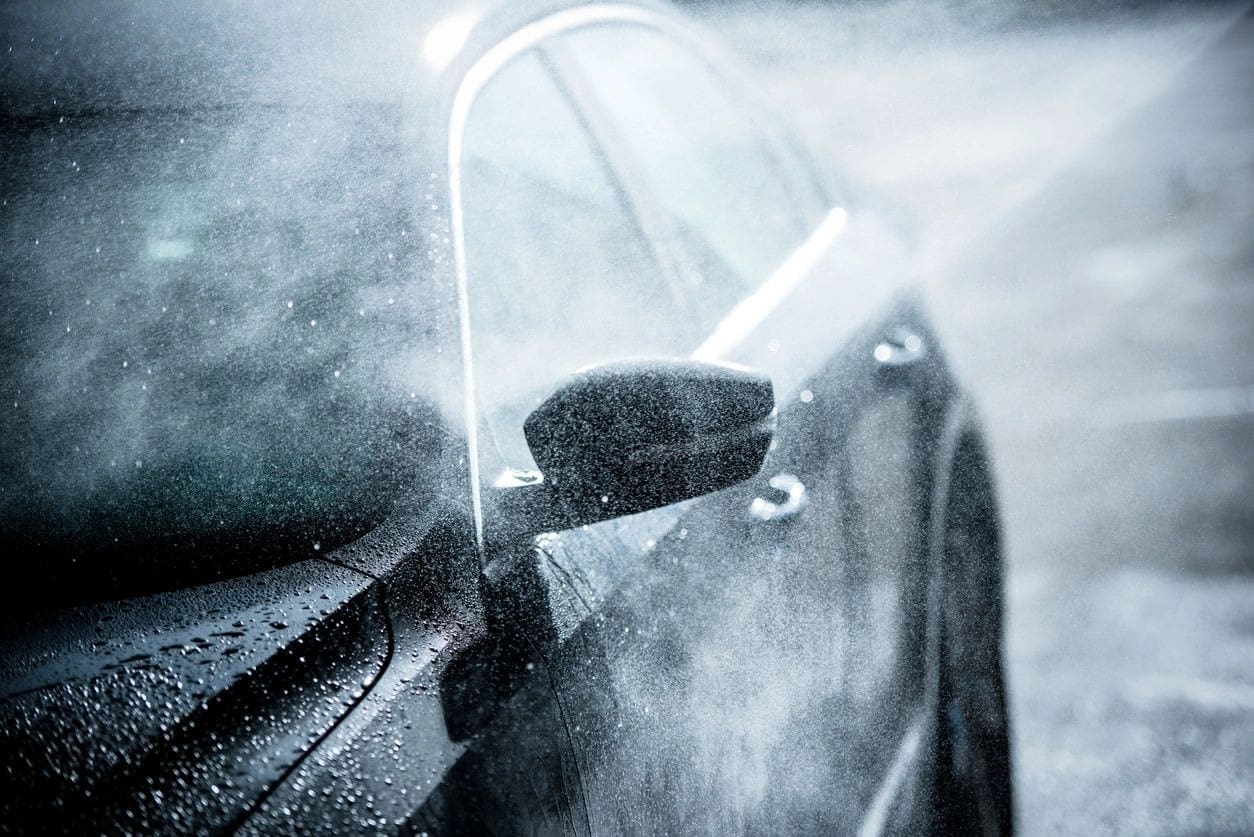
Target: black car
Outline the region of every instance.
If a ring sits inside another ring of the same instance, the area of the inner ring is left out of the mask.
[[[812,163],[715,47],[666,6],[633,3],[503,2],[333,4],[128,1],[3,4],[3,418],[0,535],[6,560],[0,665],[0,829],[67,832],[760,833],[1009,833],[1012,827],[1008,738],[1001,661],[1001,575],[995,495],[979,423],[941,354],[893,227]]]

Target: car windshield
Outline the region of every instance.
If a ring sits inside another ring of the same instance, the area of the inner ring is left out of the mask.
[[[7,542],[74,554],[144,544],[181,548],[325,550],[377,523],[434,441],[431,391],[437,347],[431,292],[424,287],[418,212],[421,192],[403,169],[398,111],[374,104],[346,103],[341,106],[140,107],[6,112],[0,134],[4,160],[0,275],[5,405],[0,422],[0,536]]]

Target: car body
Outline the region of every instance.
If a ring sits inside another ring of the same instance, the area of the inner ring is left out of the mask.
[[[897,236],[876,211],[860,209],[806,156],[716,46],[664,5],[515,2],[335,6],[136,3],[6,4],[5,365],[14,408],[6,414],[2,530],[13,579],[3,619],[0,821],[17,830],[510,833],[1010,832],[1009,762],[1000,658],[1000,554],[990,469],[971,403],[945,365]],[[634,485],[591,490],[589,456]]]

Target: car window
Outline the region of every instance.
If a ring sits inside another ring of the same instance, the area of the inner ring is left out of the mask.
[[[199,110],[176,107],[49,111],[6,116],[2,129],[4,205],[0,249],[0,318],[6,403],[0,422],[6,443],[0,456],[0,536],[76,552],[97,545],[114,553],[139,544],[280,552],[288,547],[301,557],[331,548],[376,523],[440,438],[432,406],[441,400],[437,326],[431,292],[420,285],[422,240],[412,190],[404,187],[402,118],[385,105],[329,105],[319,108],[245,104]]]
[[[534,467],[522,433],[523,418],[568,374],[588,364],[642,355],[684,354],[693,348],[677,315],[672,291],[600,151],[540,57],[534,51],[515,58],[486,85],[472,105],[465,128],[461,166],[466,261],[476,386],[489,428],[507,465],[519,468]]]
[[[671,38],[655,30],[629,23],[582,28],[563,36],[561,43],[619,135],[623,136],[633,163],[670,216],[690,261],[689,290],[699,301],[697,305],[703,316],[718,315],[771,274],[799,243],[819,214],[813,184],[799,175],[797,162],[755,122],[752,111],[709,66]]]

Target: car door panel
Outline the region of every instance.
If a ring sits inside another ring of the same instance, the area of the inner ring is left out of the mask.
[[[801,831],[851,830],[867,807],[922,694],[922,657],[926,649],[918,481],[912,466],[917,412],[907,376],[885,381],[873,356],[883,333],[905,314],[892,298],[907,277],[887,234],[872,217],[851,218],[838,208],[758,287],[732,307],[694,353],[699,358],[737,361],[767,372],[776,383],[780,425],[761,477],[779,475],[809,494],[808,508],[798,520],[759,520],[751,511],[765,485],[754,483],[693,501],[665,537],[648,540],[635,570],[595,622],[617,686],[622,740],[616,745],[596,744],[606,762],[591,776],[634,776],[633,769],[674,774],[662,793],[645,776],[592,791],[594,812],[620,812],[609,831],[684,823],[707,830],[759,831],[782,823]],[[806,762],[811,784],[794,781],[796,762]],[[626,803],[623,788],[653,788]],[[597,559],[570,549],[573,565]],[[688,263],[701,263],[700,253],[688,253]],[[613,117],[614,101],[599,103]]]
[[[810,508],[801,519],[784,524],[786,536],[749,516],[760,485],[742,485],[692,503],[667,534],[657,540],[582,629],[581,643],[606,658],[613,698],[596,697],[605,687],[564,669],[558,687],[572,706],[598,705],[617,713],[574,742],[595,767],[584,774],[594,824],[605,834],[656,830],[828,832],[855,828],[892,756],[907,713],[883,702],[902,696],[892,683],[898,651],[903,592],[895,580],[901,566],[842,549],[843,543],[866,543],[860,532],[844,533],[852,527],[876,525],[853,520],[855,507],[875,497],[858,487],[858,474],[841,471],[837,455],[815,473],[797,467],[799,452],[812,459],[812,444],[788,445],[788,420],[781,415],[781,445],[768,459],[767,468],[789,468],[814,484]],[[914,652],[923,652],[923,637],[914,635]],[[586,556],[568,558],[576,568]]]

